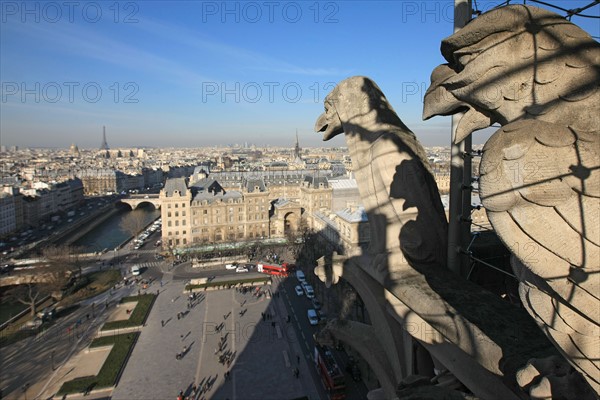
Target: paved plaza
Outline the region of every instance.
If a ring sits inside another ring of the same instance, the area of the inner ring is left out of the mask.
[[[250,291],[245,294],[233,289],[198,292],[190,309],[188,294],[183,292],[185,282],[169,280],[169,275],[165,275],[162,288],[156,282],[151,289],[161,290],[118,385],[112,393],[112,399],[175,399],[180,391],[196,399],[292,399],[304,396],[314,399],[320,398],[308,371],[312,366],[302,357],[298,366],[296,355],[301,353],[294,330],[290,324],[286,324],[287,312],[280,296],[256,296]],[[275,294],[279,282],[261,287]],[[218,361],[221,355],[229,356],[230,363]],[[299,366],[300,376],[295,378],[292,370]],[[193,389],[195,384],[198,389],[194,396]],[[178,353],[183,353],[181,358],[176,357]],[[272,316],[263,318],[263,314]]]
[[[65,396],[70,399],[164,400],[176,398],[180,391],[194,399],[257,399],[291,400],[305,396],[311,399],[320,399],[320,382],[313,381],[314,369],[310,358],[306,358],[297,337],[294,323],[288,323],[288,310],[283,302],[287,297],[280,277],[274,277],[272,285],[260,285],[261,295],[256,297],[256,288],[243,292],[235,288],[195,292],[195,299],[190,304],[189,293],[184,293],[185,280],[175,279],[169,271],[160,279],[154,280],[147,289],[151,293],[159,293],[116,387],[112,389],[97,389],[86,395],[81,393]],[[78,312],[82,315],[93,314],[93,303],[102,304],[109,300],[113,305],[107,309],[101,308],[89,322],[84,321],[85,335],[66,343],[65,358],[57,351],[56,366],[48,376],[34,380],[27,391],[13,391],[6,399],[39,399],[64,398],[55,394],[64,382],[79,377],[97,374],[108,355],[109,348],[93,349],[82,347],[93,339],[104,322],[127,319],[135,307],[135,301],[114,306],[121,297],[134,294],[135,287],[127,286],[86,301]],[[47,348],[42,358],[49,359],[54,350]],[[25,343],[17,343],[14,350],[30,346]],[[301,339],[305,347],[306,339],[302,333]],[[299,377],[293,373],[298,367]],[[291,320],[296,320],[296,315],[292,313]],[[81,318],[74,315],[70,319]]]

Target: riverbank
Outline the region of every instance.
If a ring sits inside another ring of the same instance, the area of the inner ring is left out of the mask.
[[[96,212],[77,222],[72,224],[60,234],[60,236],[56,237],[52,240],[52,244],[70,245],[94,229],[102,223],[120,212],[120,210],[116,208],[116,203],[112,203],[103,207]]]

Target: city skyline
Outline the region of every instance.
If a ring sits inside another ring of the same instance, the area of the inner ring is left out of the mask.
[[[440,41],[452,33],[453,5],[450,1],[426,2],[197,2],[131,2],[115,3],[3,2],[1,28],[2,120],[0,124],[3,146],[67,148],[73,142],[81,148],[97,148],[101,142],[102,127],[106,125],[107,137],[110,147],[201,147],[250,142],[260,147],[293,145],[297,131],[302,146],[344,146],[343,137],[323,144],[320,134],[313,132],[314,122],[323,109],[323,100],[336,83],[352,75],[367,75],[377,82],[400,117],[426,146],[449,146],[450,117],[421,122],[422,102],[432,69],[443,60],[439,51]],[[575,17],[573,21],[597,38],[600,28],[591,19]],[[481,1],[476,5],[483,11],[489,10],[499,2]],[[571,8],[586,5],[587,1],[553,3]],[[476,135],[473,142],[482,143],[489,135]],[[599,8],[595,7],[588,11],[596,14]]]

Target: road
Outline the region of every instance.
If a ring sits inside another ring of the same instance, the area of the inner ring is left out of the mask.
[[[131,295],[132,286],[124,286],[83,302],[71,311],[67,310],[57,318],[55,323],[46,330],[36,336],[28,338],[1,349],[1,359],[0,378],[2,393],[7,398],[32,399],[44,390],[46,384],[53,376],[55,370],[72,356],[89,345],[99,326],[103,324],[112,308],[117,304],[121,297]]]
[[[89,344],[97,328],[102,325],[108,316],[103,304],[116,304],[120,298],[131,294],[137,287],[125,286],[84,302],[72,312],[57,319],[56,323],[42,334],[22,341],[2,349],[0,377],[2,393],[8,398],[31,399],[43,392],[50,381],[55,378],[55,369]],[[277,316],[277,321],[288,340],[284,351],[288,353],[290,367],[299,366],[300,375],[297,381],[292,380],[291,384],[303,383],[301,387],[312,387],[316,397],[326,399],[327,395],[313,362],[314,335],[319,327],[310,325],[306,316],[306,310],[312,307],[311,301],[304,296],[297,296],[293,287],[298,284],[296,277],[282,278],[277,277],[271,289],[277,298],[254,307],[248,317],[261,321],[261,313],[271,309]],[[106,268],[112,264],[114,268],[120,268],[123,275],[128,277],[132,265],[137,264],[146,267],[140,277],[156,282],[171,282],[169,290],[181,293],[184,281],[194,278],[214,276],[238,276],[247,274],[225,269],[223,265],[207,268],[192,268],[189,262],[174,266],[164,261],[156,259],[157,250],[152,247],[158,233],[154,233],[140,250],[134,250],[129,247],[103,254],[98,261],[85,268],[86,272]],[[247,365],[256,364],[260,367],[264,354],[259,347],[246,345],[253,340],[238,342],[241,349],[245,345],[244,356],[237,361]],[[235,379],[235,385],[222,381],[217,392],[235,397],[235,387],[250,387],[254,375],[244,376],[242,367]],[[366,398],[367,389],[362,382],[355,383],[350,376],[346,376],[347,391],[349,400]],[[208,312],[206,302],[199,307],[201,320],[206,325],[206,318],[214,319],[227,312],[227,306]],[[134,393],[137,389],[134,384],[125,380],[118,388],[117,393]],[[200,377],[200,361],[207,365],[212,364],[200,354],[196,356],[198,367],[190,367],[196,372],[191,381]],[[334,355],[343,371],[348,360],[344,352],[334,351]],[[149,323],[168,319],[159,317],[161,307],[156,305],[150,315]],[[244,299],[234,296],[230,312],[237,312]],[[126,371],[134,371],[141,366],[134,366],[136,357],[132,357]],[[142,349],[141,340],[134,350],[134,355]],[[155,342],[148,342],[145,349],[157,347]],[[160,295],[162,302],[167,297]],[[207,352],[209,358],[212,349]],[[204,375],[211,374],[203,370]]]

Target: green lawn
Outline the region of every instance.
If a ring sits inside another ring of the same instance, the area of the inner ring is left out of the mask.
[[[114,345],[101,369],[97,375],[77,378],[66,382],[62,385],[57,394],[59,396],[66,394],[85,392],[95,389],[111,387],[116,384],[122,370],[126,363],[139,334],[137,331],[132,333],[103,337],[95,339],[90,345],[90,348],[110,345]]]
[[[0,304],[0,324],[1,324],[7,321],[11,318],[16,315],[20,312],[28,308],[28,306],[21,303],[16,302],[5,302],[3,300]]]
[[[120,303],[125,303],[135,301],[137,301],[137,305],[133,310],[129,319],[125,320],[110,321],[105,323],[102,328],[102,331],[132,327],[135,327],[143,325],[153,305],[156,295],[154,294],[142,294],[144,295],[126,297],[121,299]]]

